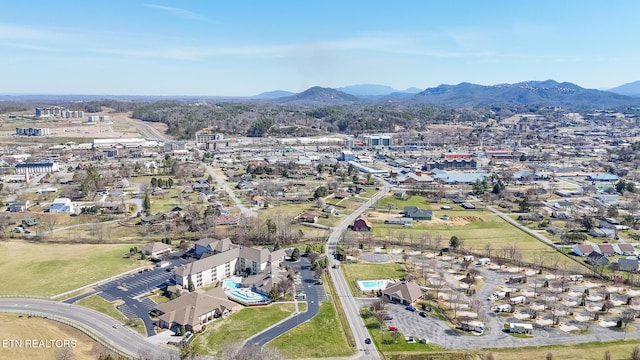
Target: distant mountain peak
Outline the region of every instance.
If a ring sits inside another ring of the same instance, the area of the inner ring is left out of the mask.
[[[326,88],[318,86],[314,86],[300,93],[285,97],[275,99],[275,101],[282,104],[316,106],[325,105],[347,105],[356,104],[362,102],[363,100],[357,97],[332,88]]]
[[[640,80],[632,82],[626,83],[617,87],[607,90],[608,91],[619,94],[623,95],[632,96],[636,96],[636,97],[640,96]]]

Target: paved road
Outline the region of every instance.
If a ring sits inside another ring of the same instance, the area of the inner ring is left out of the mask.
[[[356,347],[363,357],[367,359],[380,359],[380,356],[374,344],[365,344],[364,340],[370,336],[363,320],[360,315],[360,307],[351,293],[343,273],[338,268],[334,268],[333,265],[337,265],[338,261],[333,258],[333,254],[336,250],[338,242],[342,234],[355,219],[390,191],[390,185],[384,181],[383,188],[375,195],[347,217],[338,225],[334,229],[327,242],[326,250],[326,254],[331,260],[331,266],[329,273],[334,282],[337,294],[344,310],[356,343]]]
[[[235,206],[239,208],[241,213],[247,217],[256,215],[255,211],[248,208],[244,205],[236,195],[224,178],[215,172],[212,166],[206,164],[206,170],[208,174],[212,176],[212,178],[216,180],[218,187],[224,189],[227,194],[234,202]]]
[[[247,340],[246,342],[255,344],[261,346],[278,337],[286,333],[292,329],[316,316],[319,311],[320,296],[319,291],[322,292],[322,285],[315,285],[314,271],[312,271],[308,259],[303,257],[298,261],[301,265],[301,287],[306,295],[307,307],[307,311],[295,315],[282,322],[275,325]],[[285,263],[285,265],[293,265],[298,263]]]
[[[176,358],[176,351],[167,347],[158,346],[147,341],[137,333],[110,317],[93,310],[75,305],[58,302],[30,299],[21,298],[17,299],[0,299],[0,312],[29,314],[37,313],[66,320],[79,325],[104,339],[115,347],[133,356],[147,355],[154,359],[163,359]],[[114,328],[114,324],[119,324],[118,328]]]

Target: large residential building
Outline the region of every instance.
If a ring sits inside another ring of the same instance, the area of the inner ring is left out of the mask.
[[[214,142],[219,141],[223,141],[225,136],[221,133],[212,132],[210,129],[204,129],[204,130],[196,132],[195,136],[195,140],[196,144],[201,144]]]
[[[189,286],[189,281],[191,281],[195,289],[210,285],[234,275],[254,275],[264,270],[270,265],[279,265],[284,258],[285,254],[284,250],[277,250],[272,252],[267,249],[260,249],[236,245],[231,243],[227,239],[216,241],[209,239],[196,245],[196,256],[202,256],[200,259],[186,264],[180,267],[175,270],[176,283],[186,288]]]

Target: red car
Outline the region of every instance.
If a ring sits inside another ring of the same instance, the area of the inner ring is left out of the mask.
[[[396,326],[389,326],[389,331],[398,331],[398,327]]]

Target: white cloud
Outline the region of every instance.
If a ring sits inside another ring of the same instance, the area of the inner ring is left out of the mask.
[[[181,8],[171,7],[160,5],[147,3],[143,6],[153,9],[162,11],[181,18],[203,21],[209,22],[209,19],[201,15],[191,11]]]

